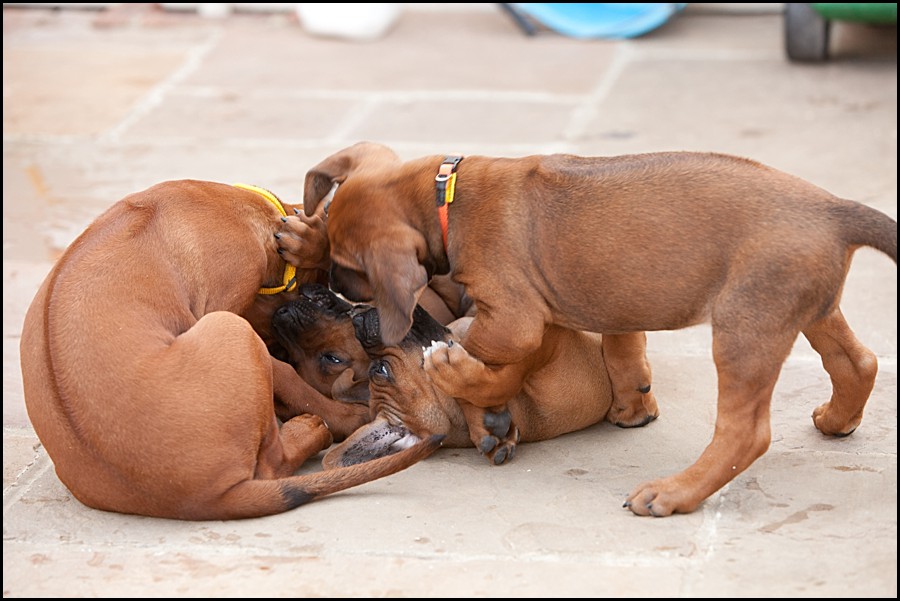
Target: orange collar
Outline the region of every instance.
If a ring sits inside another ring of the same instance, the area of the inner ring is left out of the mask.
[[[439,172],[435,178],[436,202],[438,210],[442,233],[444,247],[446,252],[447,247],[448,233],[448,208],[454,199],[458,165],[464,157],[460,155],[447,155],[444,159],[440,166]]]

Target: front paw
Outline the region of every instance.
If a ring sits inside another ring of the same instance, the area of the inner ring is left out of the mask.
[[[299,213],[281,218],[283,225],[281,231],[274,235],[277,240],[278,252],[287,262],[299,269],[328,269],[330,265],[329,250],[329,244],[325,222],[318,216],[308,217],[300,211]]]
[[[458,343],[441,341],[432,343],[430,347],[424,349],[424,360],[423,365],[426,373],[434,384],[447,395],[460,398],[466,398],[471,395],[468,386],[480,378],[485,369],[484,364],[478,359],[471,355]]]
[[[624,428],[632,428],[645,426],[657,418],[659,414],[659,409],[655,398],[648,385],[647,389],[637,389],[623,401],[624,395],[614,395],[613,404],[607,414],[606,420],[618,426]]]
[[[292,448],[303,449],[302,454],[311,455],[329,447],[333,441],[333,436],[322,418],[312,414],[302,414],[292,418],[283,424],[281,434],[283,442]]]
[[[500,465],[513,459],[520,436],[519,429],[513,421],[510,412],[504,407],[491,410],[482,408],[460,401],[460,405],[463,410],[469,427],[470,437],[477,449],[494,465]]]
[[[667,517],[675,513],[692,513],[704,499],[703,495],[684,478],[676,475],[643,483],[634,489],[622,505],[637,516]]]

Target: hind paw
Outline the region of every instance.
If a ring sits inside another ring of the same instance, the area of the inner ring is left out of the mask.
[[[818,407],[813,411],[812,416],[815,427],[824,434],[839,437],[844,437],[852,434],[861,422],[862,417],[861,413],[848,417],[845,415],[841,415],[832,402],[828,402]]]

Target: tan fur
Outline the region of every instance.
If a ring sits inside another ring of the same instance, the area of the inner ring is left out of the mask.
[[[124,198],[95,220],[71,245],[51,270],[27,312],[21,340],[21,362],[27,412],[63,483],[82,503],[103,510],[179,519],[225,519],[261,516],[288,510],[314,498],[396,472],[429,455],[439,443],[432,439],[400,459],[337,474],[292,475],[306,459],[329,445],[333,438],[322,418],[343,437],[367,419],[366,408],[334,402],[305,384],[289,365],[273,358],[251,322],[268,324],[275,302],[256,293],[260,287],[280,284],[285,262],[277,251],[275,233],[284,237],[281,244],[304,256],[303,244],[318,264],[322,262],[311,245],[327,251],[327,242],[318,242],[305,230],[323,228],[320,217],[291,217],[289,224],[263,196],[227,185],[195,181],[171,181]],[[273,395],[285,424],[279,429],[273,405]],[[315,279],[315,269],[301,269],[301,279]]]
[[[328,218],[332,287],[353,300],[372,300],[379,310],[385,342],[395,345],[409,329],[417,297],[435,274],[446,274],[465,287],[477,314],[459,349],[444,346],[435,350],[425,364],[433,382],[447,393],[480,407],[502,407],[523,386],[522,360],[540,346],[547,324],[603,333],[604,351],[614,388],[614,410],[652,415],[656,403],[649,396],[650,372],[644,356],[644,331],[677,329],[705,322],[712,324],[714,358],[720,382],[715,436],[696,463],[679,474],[638,485],[625,502],[635,514],[663,516],[692,510],[766,451],[770,440],[769,406],[777,375],[801,331],[820,354],[834,385],[832,400],[814,411],[814,425],[826,434],[847,435],[858,426],[877,371],[876,357],[855,338],[839,309],[840,294],[855,249],[865,244],[886,253],[896,262],[896,221],[873,209],[835,196],[802,180],[749,160],[720,154],[676,152],[612,157],[534,156],[515,159],[470,156],[459,163],[455,200],[449,209],[449,243],[444,251],[432,186],[443,156],[432,156],[404,162],[382,145],[361,142],[326,159],[307,173],[304,207],[315,208],[318,188],[338,182]],[[478,441],[480,424],[469,422],[471,437]],[[479,361],[456,361],[465,353]]]

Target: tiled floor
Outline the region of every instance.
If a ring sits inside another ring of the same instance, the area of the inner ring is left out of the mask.
[[[54,259],[91,220],[120,197],[170,178],[256,182],[297,203],[306,170],[331,153],[364,138],[390,144],[405,158],[444,152],[517,156],[533,153],[617,154],[670,149],[725,151],[754,158],[897,216],[897,31],[836,24],[833,59],[824,65],[797,65],[785,61],[780,14],[722,14],[690,9],[646,37],[624,41],[577,41],[549,33],[527,38],[501,10],[407,10],[386,37],[364,43],[310,37],[289,14],[238,14],[221,21],[134,4],[111,13],[4,8],[4,348],[4,597],[65,596],[734,596],[897,596],[897,269],[889,259],[867,248],[857,253],[841,306],[861,340],[878,354],[881,369],[861,428],[847,439],[826,439],[813,428],[809,413],[830,395],[830,383],[815,354],[801,340],[783,370],[773,401],[773,443],[767,454],[692,514],[657,520],[636,518],[620,505],[634,484],[683,469],[697,457],[713,433],[716,387],[708,327],[650,334],[650,356],[662,417],[645,429],[623,430],[605,424],[543,443],[523,445],[512,464],[492,469],[473,449],[444,450],[407,471],[271,518],[223,523],[175,522],[104,513],[83,507],[61,485],[29,425],[23,402],[17,350],[24,311]]]

